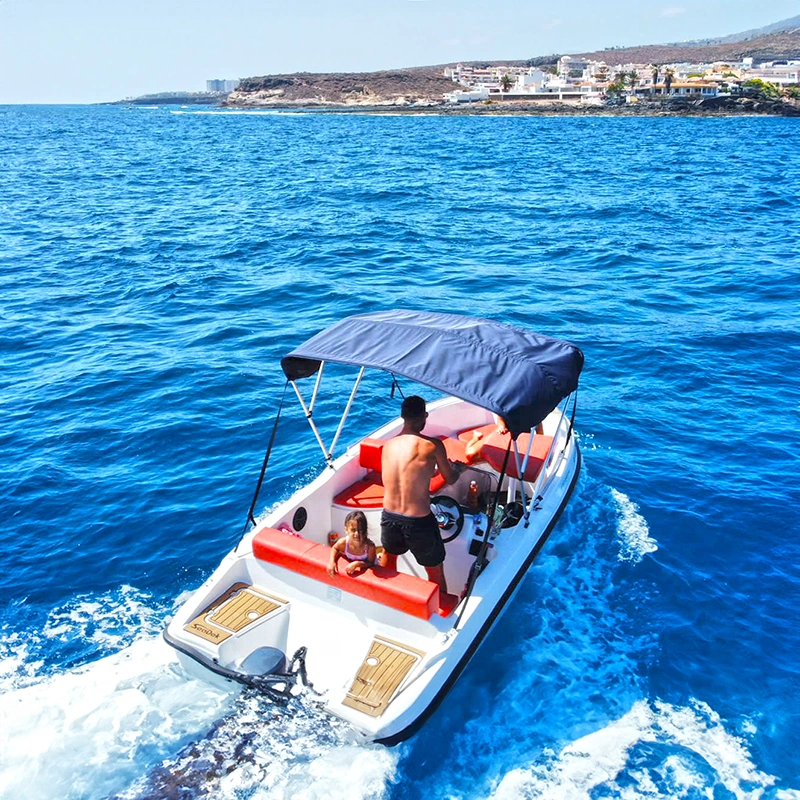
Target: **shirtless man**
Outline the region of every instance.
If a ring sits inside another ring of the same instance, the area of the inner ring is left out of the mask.
[[[421,435],[428,416],[424,399],[418,396],[410,396],[403,401],[401,413],[404,423],[401,433],[384,445],[382,459],[382,475],[384,487],[384,508],[381,520],[381,541],[385,551],[381,556],[381,566],[396,568],[397,557],[410,550],[418,563],[426,569],[429,580],[438,584],[441,593],[446,594],[447,590],[443,566],[445,551],[437,521],[431,511],[429,484],[437,466],[447,484],[455,483],[464,465],[448,461],[442,440]]]

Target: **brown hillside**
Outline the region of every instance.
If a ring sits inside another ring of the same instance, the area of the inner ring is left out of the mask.
[[[236,91],[227,100],[226,105],[305,104],[361,104],[368,105],[423,101],[432,99],[441,100],[443,94],[456,88],[451,80],[444,77],[442,67],[425,67],[388,71],[361,73],[300,73],[247,78],[242,81]]]
[[[609,64],[634,63],[653,63],[662,64],[686,62],[736,62],[745,57],[752,57],[757,61],[768,61],[800,58],[800,29],[790,31],[765,35],[748,41],[722,44],[650,45],[570,54],[604,61]]]

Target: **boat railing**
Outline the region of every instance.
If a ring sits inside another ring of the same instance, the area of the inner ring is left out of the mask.
[[[574,420],[577,404],[577,390],[568,396],[562,403],[562,412],[550,449],[534,486],[531,498],[530,510],[537,510],[554,476],[558,474],[561,464],[566,457],[568,447],[573,431]],[[552,463],[558,446],[559,447],[555,464]],[[567,411],[571,404],[571,415],[567,418]]]

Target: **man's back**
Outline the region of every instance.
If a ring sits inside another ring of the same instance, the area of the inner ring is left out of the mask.
[[[435,470],[436,462],[436,443],[431,439],[420,434],[404,433],[388,441],[383,448],[382,465],[382,476],[384,487],[384,509],[397,514],[415,517],[422,517],[430,514],[430,501],[429,484]]]
[[[384,488],[384,508],[381,518],[381,542],[384,549],[380,557],[380,565],[389,569],[397,569],[397,557],[410,551],[418,563],[425,568],[429,580],[436,583],[443,594],[448,592],[443,566],[446,554],[437,521],[431,511],[430,498],[430,481],[437,465],[447,484],[454,483],[461,471],[456,465],[449,462],[442,441],[421,434],[428,416],[424,399],[413,395],[404,399],[401,409],[403,428],[399,435],[384,444],[382,460],[382,473]]]

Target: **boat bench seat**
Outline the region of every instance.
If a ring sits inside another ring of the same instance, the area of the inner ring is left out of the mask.
[[[359,465],[369,470],[366,476],[355,482],[334,497],[334,504],[350,509],[378,509],[383,507],[384,491],[381,472],[384,441],[379,439],[365,438],[359,444]],[[466,445],[477,431],[483,435],[484,444],[479,453],[469,459],[469,464],[484,460],[496,471],[501,472],[510,435],[496,432],[496,424],[492,423],[478,428],[470,428],[460,432],[457,437],[441,437],[449,460],[467,462],[465,451]],[[536,434],[523,476],[526,481],[535,481],[549,452],[553,437],[542,434]],[[435,495],[446,485],[444,479],[438,471],[430,481],[430,494]],[[530,434],[522,433],[517,439],[520,457],[524,458],[530,439]],[[508,461],[506,474],[511,478],[518,479],[519,474],[513,452]]]
[[[347,592],[423,619],[429,619],[434,612],[446,617],[453,609],[453,597],[447,596],[445,605],[441,608],[439,587],[434,583],[418,577],[378,567],[373,568],[353,577],[343,574],[343,559],[339,560],[340,573],[332,578],[327,572],[330,551],[328,547],[273,528],[267,528],[258,532],[253,539],[253,553],[257,558],[319,581]]]
[[[334,497],[334,504],[352,509],[374,509],[383,507],[384,489],[381,473],[382,463],[382,452],[385,441],[377,439],[366,438],[360,442],[359,451],[359,465],[369,470],[366,476],[351,485]],[[437,472],[430,481],[430,493],[434,494],[441,490],[445,484],[444,478]]]
[[[501,471],[510,439],[510,433],[501,434],[497,432],[495,423],[481,427],[468,429],[459,433],[458,438],[465,447],[476,432],[482,434],[484,443],[477,458],[473,458],[472,462],[482,459],[489,463],[497,472]],[[537,434],[534,439],[525,469],[523,474],[524,480],[531,482],[535,481],[549,452],[554,437],[541,434]],[[517,444],[521,460],[523,460],[529,445],[531,434],[522,432],[517,439]],[[519,475],[513,448],[508,461],[506,473],[509,478],[518,479]]]

